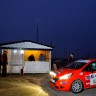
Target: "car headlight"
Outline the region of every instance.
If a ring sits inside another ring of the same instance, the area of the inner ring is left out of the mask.
[[[70,74],[66,74],[62,76],[59,78],[60,80],[65,79],[67,79],[71,77],[72,75],[72,73],[68,73]]]
[[[50,75],[55,77],[56,75],[56,73],[52,71],[49,73]]]

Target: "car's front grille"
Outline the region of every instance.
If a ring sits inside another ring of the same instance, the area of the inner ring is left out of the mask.
[[[56,83],[58,80],[58,78],[53,78],[53,80],[55,80]]]

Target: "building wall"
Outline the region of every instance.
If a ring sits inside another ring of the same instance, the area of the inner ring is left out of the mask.
[[[9,49],[7,50],[8,52],[8,67],[7,65],[8,69],[7,72],[10,73],[20,73],[21,70],[24,65],[24,73],[46,73],[50,71],[51,61],[51,51],[40,51],[32,50],[34,51],[29,50],[25,50],[23,55],[21,52],[21,50],[17,50],[16,52],[16,49],[14,53],[14,50]],[[46,55],[47,58],[46,61],[38,61],[38,58],[41,53]],[[34,61],[29,61],[28,62],[27,57],[32,54],[33,53],[34,54],[36,61],[32,62]]]

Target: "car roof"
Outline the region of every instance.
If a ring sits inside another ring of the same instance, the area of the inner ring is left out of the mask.
[[[89,60],[77,60],[74,62],[80,62],[87,63],[91,61]]]

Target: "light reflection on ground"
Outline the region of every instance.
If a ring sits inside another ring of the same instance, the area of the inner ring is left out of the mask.
[[[45,96],[49,96],[48,93],[44,92],[44,91],[41,87],[34,84],[28,84],[22,83],[16,84],[15,82],[15,85],[20,86],[28,90],[25,91],[33,91],[34,89],[34,94],[38,95],[36,96],[42,96],[40,95]],[[33,94],[31,95],[33,96]],[[12,84],[12,83],[11,82],[11,84]],[[14,85],[14,84],[13,83],[13,85]]]
[[[47,93],[39,86],[31,83],[26,80],[22,80],[21,78],[21,80],[17,78],[7,78],[3,79],[0,79],[1,83],[0,81],[1,85],[0,83],[0,95],[3,96],[49,96],[48,93]]]

